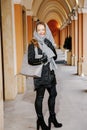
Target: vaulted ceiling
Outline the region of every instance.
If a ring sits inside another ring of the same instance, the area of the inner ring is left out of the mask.
[[[87,5],[87,0],[13,0],[16,1],[21,1],[23,5],[25,5],[27,9],[28,10],[32,12],[32,15],[36,17],[36,18],[46,22],[49,22],[51,20],[56,20],[60,26],[60,27],[69,19],[69,15],[72,11],[73,8],[81,7],[85,7],[86,9]]]
[[[68,20],[68,15],[72,10],[75,6],[77,6],[76,0],[33,0],[32,9],[33,11],[33,15],[38,17],[39,19],[44,21],[47,22],[52,19],[56,20],[59,24],[61,27],[65,21],[66,23],[67,18]]]

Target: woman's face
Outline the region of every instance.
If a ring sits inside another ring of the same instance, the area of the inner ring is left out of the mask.
[[[39,24],[37,27],[37,32],[41,37],[45,36],[46,32],[46,30],[44,26],[45,25]]]

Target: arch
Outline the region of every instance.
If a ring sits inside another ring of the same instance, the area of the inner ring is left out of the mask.
[[[33,16],[35,16],[40,19],[47,22],[48,21],[53,18],[53,19],[57,20],[60,25],[60,26],[67,21],[68,17],[69,14],[72,10],[77,4],[76,0],[33,0],[32,7],[33,12]]]
[[[57,14],[56,16],[60,17],[59,19],[63,20],[60,22],[63,23],[64,21],[66,21],[67,18],[68,18],[68,14],[67,11],[64,9],[64,7],[62,7],[62,5],[58,1],[49,1],[48,2],[46,1],[44,2],[44,4],[41,5],[41,7],[38,9],[37,15],[39,19],[43,19],[44,20],[44,17],[45,17],[45,19],[48,19],[46,17],[49,17],[49,15],[51,16],[52,15],[53,16],[53,13],[55,14],[54,12],[56,12]],[[69,13],[69,10],[68,10]],[[45,3],[45,2],[47,2]],[[50,14],[48,15],[48,14]],[[54,19],[55,19],[56,17]],[[55,16],[55,15],[54,15]]]
[[[58,12],[53,11],[51,14],[51,12],[46,15],[46,17],[42,17],[44,18],[40,20],[47,22],[46,23],[50,20],[52,19],[56,20],[59,24],[60,27],[62,24],[62,18],[60,14],[60,16],[56,13]]]

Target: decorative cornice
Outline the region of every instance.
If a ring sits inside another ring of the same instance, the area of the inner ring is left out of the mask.
[[[27,16],[33,16],[33,12],[31,10],[27,10],[26,13]]]
[[[35,16],[33,16],[33,20],[36,21],[39,19]]]
[[[77,20],[78,18],[78,16],[74,16],[74,20]]]
[[[87,8],[82,8],[82,13],[87,13]]]
[[[14,4],[21,4],[22,2],[22,0],[13,0]]]
[[[74,16],[71,16],[71,20],[74,20]]]
[[[77,20],[78,18],[78,16],[71,16],[71,20]]]
[[[78,18],[78,11],[76,7],[75,6],[69,14],[68,17],[72,20],[77,20]]]
[[[78,12],[79,14],[82,13],[87,13],[87,8],[78,8]]]
[[[82,12],[82,8],[78,8],[78,13],[81,14]]]

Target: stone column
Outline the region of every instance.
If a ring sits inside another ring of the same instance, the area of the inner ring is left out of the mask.
[[[78,38],[78,34],[77,36],[78,30],[77,31],[78,27],[78,20],[77,22],[78,18],[77,12],[76,10],[73,16],[71,16],[72,22],[72,64],[73,66],[77,65],[77,48]]]
[[[70,21],[67,26],[68,26],[68,37],[72,35],[72,26],[71,21]]]
[[[2,33],[3,38],[2,36],[3,42],[3,54],[4,70],[4,88],[5,96],[5,100],[10,100],[15,98],[17,94],[17,85],[16,70],[16,66],[15,51],[15,37],[14,22],[14,7],[12,1],[13,0],[1,0],[1,4],[2,16],[2,27],[3,33],[2,31],[3,35]]]
[[[70,22],[67,26],[68,30],[68,38],[70,35]]]
[[[71,61],[73,62],[70,64],[74,66],[77,65],[77,41],[78,37],[77,32],[77,16],[72,16],[72,60]]]
[[[16,63],[17,69],[16,68],[17,72],[17,75],[18,73],[17,78],[17,83],[18,93],[24,93],[26,86],[26,77],[19,74],[21,70],[22,63],[23,57],[24,51],[25,53],[26,43],[26,15],[24,11],[24,8],[23,10],[21,4],[15,3],[14,6],[15,21],[15,30],[16,44],[16,61],[17,65]]]
[[[0,130],[1,130],[5,129],[3,127],[3,116],[4,118],[3,111],[3,91],[2,86],[3,88],[2,79],[2,65],[1,52],[1,32],[0,35]]]
[[[83,69],[82,71],[83,61],[83,32],[84,34],[83,29],[83,15],[82,10],[79,9],[78,12],[78,58],[77,71],[78,75],[83,75]]]
[[[38,17],[33,16],[32,23],[33,21],[32,31],[34,32],[36,24],[37,18]]]
[[[27,13],[27,30],[28,34],[27,32],[28,36],[28,44],[32,38],[33,34],[33,23],[32,14],[29,10]]]
[[[3,80],[2,73],[2,61],[1,48],[1,9],[0,12],[0,130],[4,130],[3,125],[4,125],[3,120],[4,117],[3,112],[3,87],[2,78]],[[1,8],[1,0],[0,2],[0,10]]]
[[[78,47],[78,68],[77,66],[78,71],[78,75],[83,75],[81,76],[87,75],[87,9],[83,8],[84,9],[79,9],[78,13],[79,11],[78,18],[78,24],[79,22],[78,26],[79,24],[78,31],[78,44],[79,42]]]
[[[75,21],[73,17],[71,25],[72,27],[72,48],[71,61],[71,65],[74,66],[75,64]]]
[[[82,37],[83,39],[82,55],[82,72],[80,72],[84,75],[87,75],[87,9],[83,8],[85,9],[82,9],[83,17],[82,16],[83,20],[82,23],[83,21],[83,32],[82,30],[83,33]]]
[[[75,64],[73,65],[77,66],[78,53],[78,18],[76,16],[75,21]]]

